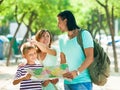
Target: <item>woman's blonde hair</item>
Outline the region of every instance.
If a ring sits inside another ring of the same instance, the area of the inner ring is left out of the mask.
[[[50,42],[49,47],[51,47],[52,39],[52,35],[48,30],[44,29],[43,29],[41,30],[40,30],[36,33],[35,38],[35,40],[39,42],[39,40],[45,32],[48,32],[50,36]]]
[[[44,33],[48,32],[50,36],[50,40],[49,47],[51,47],[52,39],[52,34],[47,30],[45,29],[41,29],[43,30],[40,30],[36,33],[35,38],[35,40],[39,42],[40,39]],[[37,46],[37,52],[41,52],[40,48],[39,50]]]

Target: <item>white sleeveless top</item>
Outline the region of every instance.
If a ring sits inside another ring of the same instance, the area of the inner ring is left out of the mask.
[[[43,64],[43,66],[54,66],[58,64],[57,55],[55,56],[47,53],[44,59],[45,60],[40,60],[40,59],[39,57],[39,62]],[[56,50],[56,53],[57,51],[56,48],[55,48],[51,47]]]

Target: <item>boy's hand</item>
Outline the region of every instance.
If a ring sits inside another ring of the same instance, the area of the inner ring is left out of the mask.
[[[32,75],[28,73],[24,76],[24,80],[29,80],[30,79]]]
[[[24,63],[20,63],[18,66],[18,67],[22,67],[26,65]]]
[[[60,79],[53,79],[49,81],[53,84],[56,84],[59,80]]]

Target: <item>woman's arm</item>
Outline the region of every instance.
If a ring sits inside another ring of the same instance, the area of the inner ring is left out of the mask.
[[[66,63],[66,58],[64,53],[62,51],[60,54],[60,64],[62,64]]]
[[[48,46],[42,43],[38,42],[37,43],[38,48],[42,51],[50,54],[56,56],[57,54],[56,50],[54,49],[49,48]]]
[[[49,53],[50,54],[56,56],[57,54],[56,50],[50,48],[46,45],[40,42],[38,42],[35,40],[30,40],[28,41],[32,43],[31,44],[35,45],[43,52]]]

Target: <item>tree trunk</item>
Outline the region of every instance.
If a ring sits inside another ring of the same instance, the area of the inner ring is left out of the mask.
[[[112,14],[111,18],[110,15],[108,7],[108,0],[105,0],[106,5],[103,5],[99,0],[95,0],[105,9],[107,20],[107,21],[109,28],[111,36],[112,42],[113,51],[114,61],[115,69],[114,67],[115,72],[119,72],[118,64],[117,60],[117,56],[115,44],[114,39],[115,34],[114,31],[115,31],[114,28],[114,21],[113,23],[114,19],[114,14],[113,13],[114,11],[112,7]]]
[[[8,56],[6,64],[6,66],[9,66],[10,62],[10,58],[12,53],[12,46],[14,42],[15,38],[16,35],[19,29],[21,24],[19,23],[15,33],[10,43],[10,46]]]
[[[116,50],[115,43],[114,40],[115,42],[114,38],[115,34],[114,30],[115,32],[114,27],[114,22],[113,24],[114,19],[113,21],[111,17],[110,19],[110,15],[108,11],[108,7],[105,8],[107,19],[107,20],[110,31],[112,42],[113,51],[114,59],[114,63],[115,67],[114,68],[115,72],[119,72],[117,59],[117,55]]]
[[[17,9],[18,9],[16,4],[15,13],[15,17],[18,24],[18,26],[15,33],[14,34],[14,35],[10,43],[10,46],[7,60],[6,65],[7,66],[9,66],[10,62],[10,59],[12,51],[12,46],[14,42],[16,35],[21,25],[22,24],[18,22],[17,15]],[[21,22],[23,22],[23,18],[25,17],[26,13],[24,13],[21,18]]]

